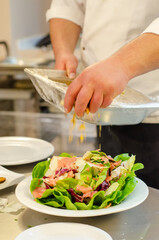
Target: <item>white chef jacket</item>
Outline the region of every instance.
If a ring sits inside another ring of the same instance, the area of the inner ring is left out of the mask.
[[[81,51],[81,60],[83,63],[84,67],[93,64],[110,56],[111,55],[124,45],[144,32],[152,32],[159,35],[159,0],[84,0],[53,0],[50,9],[46,12],[47,22],[52,18],[61,18],[69,20],[82,27],[82,32],[81,43],[80,47]],[[128,85],[148,95],[156,96],[159,95],[159,70],[156,70],[132,79]]]

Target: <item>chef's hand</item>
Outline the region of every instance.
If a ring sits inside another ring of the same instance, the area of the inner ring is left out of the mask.
[[[82,117],[87,107],[89,107],[90,113],[94,113],[100,108],[105,108],[110,105],[114,98],[121,93],[124,89],[129,79],[123,67],[120,62],[120,59],[111,57],[110,58],[97,63],[86,68],[70,85],[66,93],[64,103],[65,110],[67,113],[70,112],[73,106],[75,107],[75,113],[80,117]]]
[[[54,68],[58,70],[66,70],[67,74],[70,79],[74,79],[76,75],[76,70],[78,65],[78,61],[76,57],[73,54],[69,53],[63,53],[62,55],[58,55],[56,58],[55,66]]]
[[[110,57],[109,58],[87,68],[71,83],[66,93],[64,105],[66,112],[70,112],[73,106],[75,106],[75,112],[78,116],[82,116],[88,106],[91,112],[94,113],[100,108],[104,108],[108,106],[112,102],[113,98],[120,94],[124,89],[128,81],[135,77],[148,72],[159,68],[159,35],[151,33],[144,33],[137,38],[132,41],[124,46]]]

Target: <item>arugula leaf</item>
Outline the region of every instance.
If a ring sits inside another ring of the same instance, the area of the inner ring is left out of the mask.
[[[91,151],[92,155],[93,154],[92,158],[95,156],[93,155],[104,156],[106,157],[106,154],[103,152],[95,151]]]

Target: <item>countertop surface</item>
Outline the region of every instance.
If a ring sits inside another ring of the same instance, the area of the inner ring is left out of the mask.
[[[149,196],[145,201],[136,207],[126,211],[118,213],[95,217],[86,217],[80,218],[62,217],[52,216],[37,212],[25,207],[14,213],[0,213],[0,240],[14,240],[16,236],[26,229],[30,226],[35,226],[46,223],[63,222],[71,222],[88,224],[104,230],[110,234],[114,240],[158,240],[159,232],[159,190],[151,188],[149,188]],[[86,137],[82,145],[79,141],[80,133],[78,129],[80,122],[76,122],[76,129],[70,130],[71,123],[70,122],[70,118],[63,115],[45,114],[0,112],[0,128],[1,126],[0,136],[26,136],[39,138],[48,141],[54,145],[55,149],[55,154],[58,154],[62,152],[69,152],[78,155],[83,154],[86,150],[96,149],[96,130],[93,125],[86,124],[86,132],[85,130]],[[26,177],[30,175],[32,170],[36,163],[29,164],[12,166],[4,166],[8,169],[19,173],[23,173]],[[12,202],[17,203],[18,201],[15,195],[15,191],[16,185],[5,189],[0,190],[0,198],[7,198],[10,204]],[[70,144],[67,137],[73,132],[73,142]]]

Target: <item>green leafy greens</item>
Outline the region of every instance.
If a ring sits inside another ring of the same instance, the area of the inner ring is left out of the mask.
[[[116,205],[121,203],[134,189],[137,183],[135,172],[136,171],[144,168],[143,164],[139,163],[135,163],[135,155],[130,156],[126,153],[118,155],[113,158],[108,158],[106,154],[102,152],[96,151],[89,151],[84,154],[82,159],[86,162],[83,168],[80,172],[74,174],[74,177],[68,177],[57,179],[55,186],[50,186],[46,188],[46,183],[45,178],[47,178],[46,174],[49,168],[51,160],[44,161],[37,164],[34,168],[32,174],[32,179],[30,187],[30,190],[32,194],[38,189],[42,188],[45,190],[40,197],[36,197],[35,201],[42,204],[58,208],[64,208],[72,210],[83,210],[98,209],[105,208],[111,205]],[[91,189],[91,197],[85,197],[84,193],[78,189],[78,186],[82,187],[85,189]],[[63,153],[59,156],[62,158],[73,158],[69,153]],[[67,172],[71,170],[64,169]],[[110,176],[110,182],[108,179]]]

